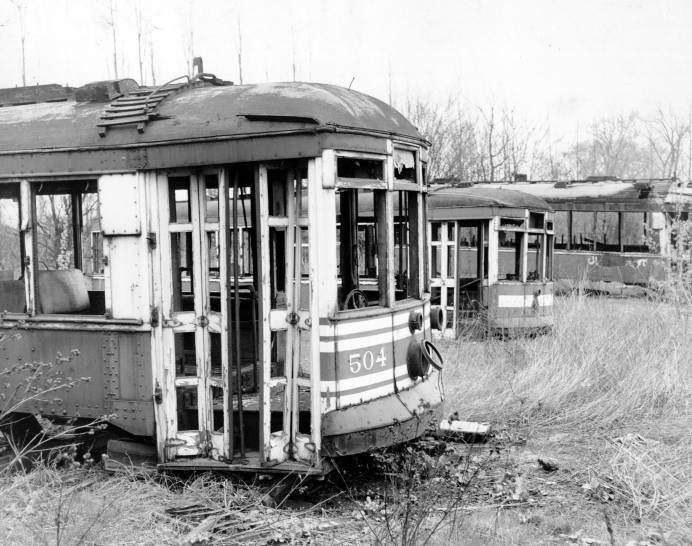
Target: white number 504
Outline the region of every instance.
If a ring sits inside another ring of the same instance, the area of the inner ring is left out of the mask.
[[[363,370],[372,370],[375,364],[379,364],[383,368],[386,364],[386,358],[383,346],[379,352],[377,357],[375,357],[372,351],[366,351],[362,353],[354,353],[349,355],[349,367],[352,374],[356,374]]]

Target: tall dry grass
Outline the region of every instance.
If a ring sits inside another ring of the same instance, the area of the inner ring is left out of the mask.
[[[627,300],[572,296],[556,299],[554,332],[545,336],[448,343],[444,345],[447,410],[458,410],[462,418],[487,421],[540,436],[542,432],[561,432],[583,471],[614,491],[621,502],[621,515],[628,521],[646,521],[673,528],[692,540],[692,320],[689,307],[679,302]]]
[[[550,335],[501,340],[493,338],[483,341],[446,343],[444,347],[447,405],[468,418],[494,421],[533,420],[536,424],[574,426],[582,428],[607,427],[666,417],[673,419],[690,416],[692,411],[692,318],[670,304],[633,300],[619,300],[572,296],[558,299],[555,308],[555,327]]]

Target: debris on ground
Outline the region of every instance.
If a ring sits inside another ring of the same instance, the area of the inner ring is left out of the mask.
[[[441,420],[439,424],[439,430],[444,434],[457,437],[469,442],[482,442],[490,436],[491,432],[491,427],[489,423],[483,423],[460,420],[457,412],[453,412],[448,419]]]
[[[538,458],[537,461],[539,465],[544,471],[549,472],[553,472],[558,470],[559,468],[556,462],[551,460],[547,459]]]

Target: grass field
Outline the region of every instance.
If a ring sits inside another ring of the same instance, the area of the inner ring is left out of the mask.
[[[560,541],[577,542],[591,539],[623,545],[632,540],[648,543],[692,543],[692,319],[675,306],[644,301],[570,297],[556,302],[556,326],[551,336],[450,344],[445,347],[447,404],[468,419],[490,421],[511,436],[519,437],[526,444],[514,448],[507,457],[514,465],[513,471],[523,476],[527,489],[536,488],[541,498],[540,506],[499,513],[491,510],[470,518],[469,527],[478,526],[487,542],[506,544]],[[537,458],[552,459],[560,469],[552,474],[540,470]],[[465,533],[458,543],[467,543],[473,534]]]
[[[432,470],[428,480],[418,484],[412,496],[420,532],[409,541],[401,531],[408,523],[394,522],[395,533],[385,532],[393,523],[376,491],[366,498],[344,495],[315,507],[269,508],[262,506],[260,490],[206,477],[176,483],[125,476],[106,476],[99,468],[63,470],[42,467],[29,473],[0,476],[0,543],[5,544],[214,544],[218,543],[371,544],[378,535],[384,542],[444,544],[692,544],[692,317],[672,305],[636,300],[614,300],[573,297],[557,300],[555,331],[545,336],[440,343],[445,357],[446,412],[457,411],[462,419],[491,422],[497,434],[492,443],[468,452],[463,459],[476,465],[453,512],[431,533],[444,501],[448,475],[435,474],[440,459],[426,463]],[[233,534],[208,533],[221,515],[232,523]],[[174,516],[176,507],[198,506],[201,516],[193,520]],[[539,465],[538,458],[558,468],[549,472]]]

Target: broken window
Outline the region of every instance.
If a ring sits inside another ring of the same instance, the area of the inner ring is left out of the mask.
[[[415,183],[417,182],[416,170],[415,153],[409,150],[395,149],[393,154],[394,166],[394,174],[395,180],[407,181]]]
[[[46,314],[63,313],[73,313],[101,315],[105,313],[105,298],[103,272],[103,261],[97,258],[103,254],[97,189],[95,180],[64,183],[36,184],[35,189],[35,206],[36,216],[34,224],[36,243],[36,267],[38,271],[38,312]]]
[[[337,254],[338,300],[340,309],[353,309],[375,305],[386,305],[386,238],[385,199],[386,191],[364,189],[336,189]]]
[[[20,313],[25,311],[25,290],[22,275],[22,251],[20,225],[19,188],[18,183],[8,185],[0,185],[0,249],[2,249],[0,253],[0,312],[15,312]]]
[[[521,280],[521,253],[523,233],[514,231],[502,230],[498,232],[499,252],[498,275],[498,280]]]

